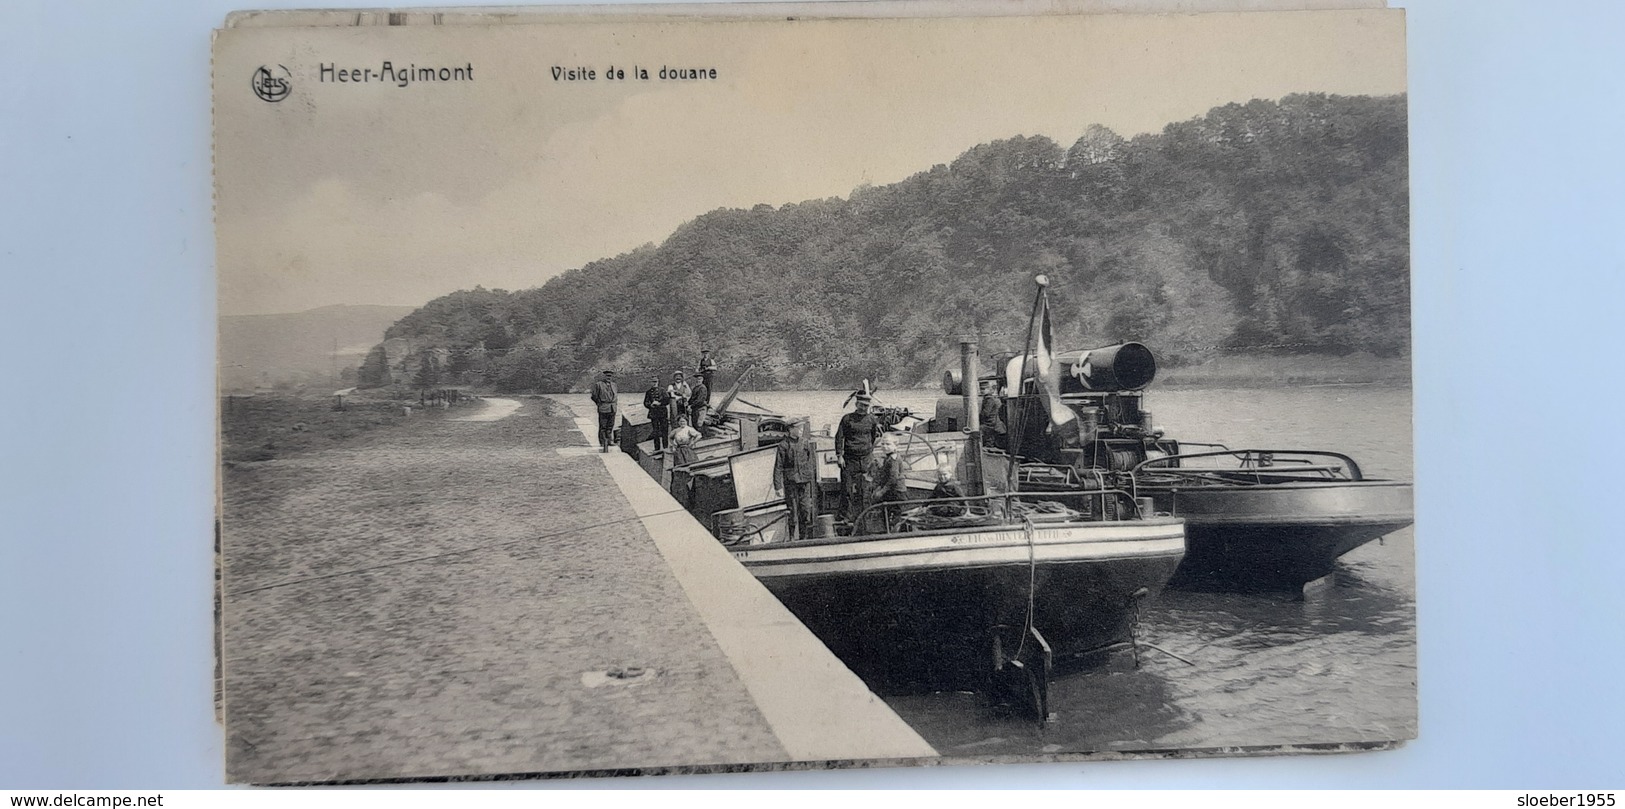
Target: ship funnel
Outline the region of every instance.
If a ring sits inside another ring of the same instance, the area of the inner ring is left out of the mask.
[[[1144,388],[1154,380],[1157,368],[1153,353],[1142,344],[1131,342],[1088,350],[1064,352],[1056,355],[1063,394],[1128,391]],[[1022,355],[1002,355],[993,360],[994,368],[1003,368],[1002,375],[983,375],[982,379],[1008,379],[1007,387],[1022,371]],[[962,370],[950,369],[943,373],[941,383],[944,393],[950,396],[964,395],[965,385]],[[1029,366],[1026,379],[1032,379],[1033,371]]]
[[[1059,365],[1063,393],[1104,392],[1138,390],[1150,384],[1156,376],[1156,361],[1151,351],[1142,344],[1130,342],[1095,349],[1060,353],[1056,357]]]

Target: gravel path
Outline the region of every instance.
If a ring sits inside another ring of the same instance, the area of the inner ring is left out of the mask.
[[[361,438],[349,446],[224,470],[224,683],[229,780],[253,782],[418,777],[783,761],[785,753],[597,458],[560,456],[555,448],[584,443],[560,407],[542,400],[526,400],[514,416],[497,421],[424,423]]]
[[[519,400],[504,398],[483,398],[481,402],[482,406],[480,410],[473,414],[452,419],[452,421],[467,422],[484,422],[497,421],[512,415],[519,410],[522,404]]]

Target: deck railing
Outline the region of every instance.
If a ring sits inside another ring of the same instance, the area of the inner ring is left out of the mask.
[[[996,523],[1018,524],[1029,521],[1041,523],[1075,520],[1102,521],[1128,518],[1141,519],[1152,515],[1141,512],[1139,501],[1127,489],[1104,488],[1093,490],[996,493],[962,497],[913,499],[872,504],[858,514],[853,534],[877,535],[894,533],[906,523],[905,513],[924,508],[925,513],[944,519],[985,517]]]
[[[1232,480],[1238,479],[1256,483],[1280,482],[1283,477],[1311,476],[1326,480],[1363,481],[1363,474],[1357,463],[1349,456],[1335,452],[1314,450],[1238,449],[1226,448],[1207,452],[1187,453],[1151,458],[1136,465],[1132,471],[1137,481],[1142,476],[1170,476],[1193,479],[1208,476],[1220,475]],[[1185,467],[1185,461],[1205,458],[1232,458],[1237,464],[1232,467],[1206,466]]]

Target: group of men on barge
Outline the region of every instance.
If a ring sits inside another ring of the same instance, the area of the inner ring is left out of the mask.
[[[865,391],[855,395],[855,410],[843,416],[835,436],[836,462],[841,471],[842,515],[855,534],[859,531],[858,520],[869,506],[879,502],[907,499],[902,465],[895,444],[885,432],[897,420],[869,412],[873,398]],[[808,435],[805,421],[790,422],[787,437],[777,444],[773,474],[774,491],[786,500],[789,539],[795,540],[811,536],[812,528],[819,511],[818,452],[815,440]]]
[[[855,396],[854,411],[843,415],[835,436],[835,454],[841,477],[842,515],[854,534],[870,532],[871,526],[860,526],[859,522],[868,508],[876,503],[906,499],[906,485],[902,463],[895,442],[885,433],[899,418],[871,412],[872,396],[861,390]],[[777,444],[773,477],[774,490],[786,501],[789,539],[795,540],[810,536],[819,509],[818,454],[815,440],[808,435],[805,421],[790,422],[788,436]]]
[[[670,385],[661,386],[658,376],[650,377],[650,386],[645,393],[643,404],[648,413],[656,449],[667,449],[674,431],[686,427],[696,430],[704,425],[709,414],[710,394],[718,365],[710,356],[710,350],[706,348],[688,382],[681,371],[674,371]],[[614,442],[614,431],[618,402],[618,390],[615,383],[616,372],[611,369],[604,369],[600,378],[593,383],[589,394],[598,414],[598,440],[602,452],[609,452]]]
[[[897,412],[872,413],[872,393],[862,389],[853,395],[854,410],[843,416],[835,433],[835,459],[840,471],[841,515],[852,534],[888,531],[876,504],[908,500],[903,464],[889,429],[903,417]],[[692,442],[698,439],[709,415],[710,393],[718,366],[706,349],[687,382],[682,371],[674,372],[671,383],[662,387],[658,377],[652,377],[644,398],[655,449],[672,453],[675,466],[693,462]],[[777,445],[773,477],[774,491],[786,499],[791,540],[810,536],[819,510],[818,451],[804,421],[790,423],[787,437]],[[615,372],[607,369],[592,388],[591,397],[599,412],[599,443],[606,453],[612,444],[616,406]],[[997,392],[984,390],[982,419],[991,440],[999,446],[1005,431]],[[963,493],[949,468],[942,470],[934,497],[963,497]]]
[[[906,411],[874,412],[872,395],[865,390],[854,393],[854,411],[843,415],[835,434],[835,461],[840,470],[842,516],[851,535],[883,533],[894,530],[886,512],[873,506],[909,500],[902,456],[890,428],[902,419]],[[806,435],[805,422],[791,423],[788,438],[778,445],[774,473],[774,489],[787,500],[790,540],[808,537],[818,511],[817,452],[814,440]],[[950,464],[938,466],[938,479],[929,499],[965,497]],[[963,513],[962,504],[945,506],[953,514]]]

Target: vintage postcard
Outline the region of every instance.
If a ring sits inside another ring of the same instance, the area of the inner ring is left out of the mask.
[[[472,15],[426,12],[238,16],[215,36],[213,72],[220,349],[219,673],[229,781],[271,783],[645,773],[1386,748],[1417,735],[1404,12],[1370,7],[1146,14],[1102,13],[773,19],[766,14]]]
[[[1020,17],[1116,13],[1173,13],[1377,9],[1386,8],[1385,0],[764,0],[756,2],[705,2],[641,3],[388,9],[278,9],[238,11],[229,15],[224,27],[285,27],[399,25],[506,25],[567,22],[590,23],[783,20],[788,19],[844,19],[965,17]]]

